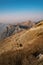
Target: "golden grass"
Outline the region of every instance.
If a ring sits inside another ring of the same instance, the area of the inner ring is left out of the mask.
[[[1,41],[0,42],[0,65],[43,65],[43,58],[41,62],[37,60],[39,60],[40,59],[36,57],[41,53],[42,55],[43,53],[43,24],[42,26],[38,26],[34,27],[29,30],[26,30],[22,32],[15,35],[12,35],[12,36],[5,39]]]

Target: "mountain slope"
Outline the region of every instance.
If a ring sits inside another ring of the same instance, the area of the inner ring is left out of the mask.
[[[40,60],[40,58],[43,54],[43,23],[41,26],[37,26],[32,28],[28,30],[26,30],[21,33],[20,32],[20,36],[18,32],[16,35],[13,35],[1,41],[0,42],[0,65],[43,65],[43,56]],[[40,56],[40,54],[41,54],[41,55]]]
[[[17,33],[18,33],[24,30],[30,29],[33,25],[34,23],[30,21],[26,21],[28,22],[24,22],[16,24],[1,24],[0,22],[0,40],[5,39],[5,38]]]

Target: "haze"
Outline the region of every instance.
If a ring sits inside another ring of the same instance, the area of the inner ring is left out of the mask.
[[[7,23],[17,22],[20,21],[20,22],[26,20],[30,20],[35,21],[43,19],[43,0],[0,0],[0,22]]]

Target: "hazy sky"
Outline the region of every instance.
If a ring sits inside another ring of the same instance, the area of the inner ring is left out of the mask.
[[[43,0],[0,0],[0,22],[12,22],[24,20],[29,20],[27,19],[31,20],[29,19],[33,20],[36,20],[43,19]]]

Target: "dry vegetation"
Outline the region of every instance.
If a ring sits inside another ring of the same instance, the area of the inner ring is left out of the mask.
[[[40,59],[41,56],[38,55],[42,54],[43,56],[43,26],[42,22],[40,26],[39,24],[41,23],[38,23],[37,25],[29,30],[26,30],[11,36],[1,41],[0,42],[0,65],[43,65],[43,57]]]

